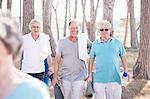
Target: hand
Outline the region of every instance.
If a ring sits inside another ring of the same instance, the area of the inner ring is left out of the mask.
[[[52,81],[52,85],[55,86],[56,82],[59,86],[61,85],[60,81],[61,82],[60,78],[55,76],[54,77]]]
[[[92,76],[90,74],[85,80],[86,81],[88,81],[86,82],[92,81]]]

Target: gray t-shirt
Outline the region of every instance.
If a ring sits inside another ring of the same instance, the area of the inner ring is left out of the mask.
[[[78,54],[78,45],[77,41],[76,43],[71,42],[68,38],[68,37],[63,38],[65,39],[60,40],[58,44],[57,53],[60,53],[62,58],[61,71],[61,79],[72,81],[83,80],[85,79],[87,73],[87,69],[85,65],[85,62],[79,59]]]

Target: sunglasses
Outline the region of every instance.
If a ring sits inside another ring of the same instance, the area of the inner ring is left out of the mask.
[[[100,29],[100,31],[108,31],[110,29]]]

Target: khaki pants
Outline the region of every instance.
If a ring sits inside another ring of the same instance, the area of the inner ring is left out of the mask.
[[[113,83],[94,83],[95,98],[96,99],[121,99],[121,94],[122,92],[121,85],[116,82],[111,82]]]
[[[62,81],[62,87],[64,95],[64,99],[81,99],[81,98],[83,95],[84,81],[83,80],[70,82],[71,81],[63,80]]]

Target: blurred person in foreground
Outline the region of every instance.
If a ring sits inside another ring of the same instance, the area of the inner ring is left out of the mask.
[[[92,80],[92,71],[95,59],[96,59],[96,71],[93,76],[94,87],[95,95],[95,99],[121,99],[121,95],[122,91],[121,87],[120,68],[120,58],[123,64],[124,72],[123,76],[127,76],[127,69],[126,52],[124,47],[119,40],[111,36],[110,35],[112,31],[111,23],[106,20],[101,20],[97,25],[98,33],[99,31],[100,36],[98,39],[93,42],[90,54],[90,60],[88,77],[88,81]]]
[[[18,54],[21,47],[22,42],[22,38],[21,33],[18,26],[19,26],[16,22],[11,19],[11,17],[3,16],[1,13],[0,18],[0,99],[50,99],[49,92],[45,84],[39,80],[32,77],[28,75],[23,73],[16,68],[15,69],[14,60],[15,58]]]

